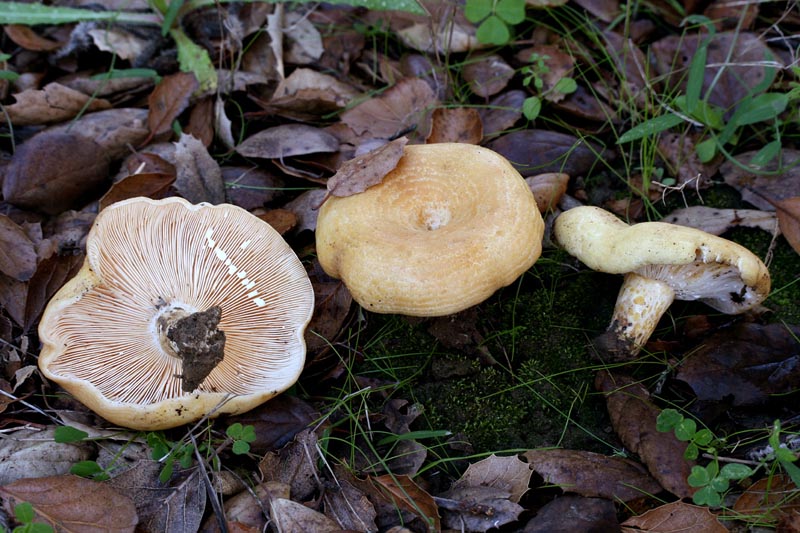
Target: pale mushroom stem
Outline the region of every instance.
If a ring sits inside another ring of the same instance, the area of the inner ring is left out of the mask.
[[[637,355],[654,331],[660,319],[675,299],[675,292],[669,285],[661,281],[648,278],[635,273],[627,273],[625,277],[616,302],[612,321],[608,329],[612,338],[604,338],[601,344],[606,350],[613,351],[621,356],[629,358]]]

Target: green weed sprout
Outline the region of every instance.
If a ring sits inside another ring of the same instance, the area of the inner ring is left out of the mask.
[[[548,94],[553,93],[566,95],[577,91],[577,83],[572,77],[564,77],[558,80],[554,86],[544,92],[544,81],[543,76],[550,71],[550,67],[545,63],[551,58],[547,55],[541,55],[537,53],[533,53],[529,59],[531,64],[520,69],[523,76],[522,82],[524,86],[533,88],[537,94],[526,98],[523,102],[522,109],[523,114],[528,120],[532,121],[536,119],[540,113],[542,105],[542,98]]]
[[[509,27],[520,23],[525,19],[525,0],[467,0],[464,9],[465,17],[472,23],[480,23],[476,32],[476,37],[480,43],[496,45],[503,45],[509,42],[511,38],[511,32]]]
[[[43,523],[33,522],[35,515],[32,504],[28,502],[23,502],[18,504],[14,508],[14,514],[16,519],[21,525],[14,528],[12,533],[53,533],[53,529],[50,525]]]
[[[256,440],[256,436],[254,426],[250,425],[245,426],[237,422],[227,428],[226,435],[233,440],[232,450],[235,455],[244,455],[250,452],[250,444]]]
[[[721,504],[724,493],[729,489],[730,481],[739,481],[753,474],[754,470],[744,464],[736,463],[728,463],[720,468],[716,450],[711,445],[714,439],[713,433],[706,428],[697,430],[697,425],[694,420],[686,418],[674,409],[664,409],[657,418],[657,429],[662,432],[673,431],[677,439],[688,443],[684,456],[687,460],[693,460],[697,458],[701,450],[711,453],[714,457],[712,461],[705,466],[696,465],[692,467],[690,474],[687,479],[689,485],[698,489],[693,496],[693,502],[698,505],[706,505],[714,508]]]

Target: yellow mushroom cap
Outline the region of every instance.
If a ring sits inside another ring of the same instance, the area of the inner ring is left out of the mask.
[[[498,289],[511,283],[534,264],[540,254],[544,225],[533,196],[526,182],[507,160],[491,150],[467,144],[442,143],[407,146],[396,168],[379,184],[351,197],[330,197],[320,210],[316,230],[317,254],[322,267],[329,275],[343,280],[357,302],[368,311],[416,316],[441,316],[457,312],[482,302]]]
[[[87,239],[87,256],[82,270],[51,299],[40,322],[39,335],[43,345],[39,361],[40,370],[101,416],[120,426],[145,430],[168,429],[203,417],[245,412],[290,387],[302,372],[305,358],[304,330],[313,314],[313,289],[303,265],[285,241],[269,225],[244,210],[231,205],[192,204],[177,197],[159,201],[137,198],[113,204],[99,214]],[[182,361],[165,351],[158,337],[159,317],[176,308],[192,313],[215,306],[221,307],[220,329],[226,334],[224,358],[193,392],[181,391]]]

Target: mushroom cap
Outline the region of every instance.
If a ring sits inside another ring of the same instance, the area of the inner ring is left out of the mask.
[[[633,272],[645,277],[668,283],[675,292],[675,299],[699,300],[724,313],[734,314],[743,312],[759,304],[768,296],[770,289],[770,273],[762,261],[745,247],[697,229],[660,222],[646,222],[630,226],[609,212],[597,207],[585,206],[571,209],[559,215],[554,224],[554,235],[561,246],[587,266],[601,272],[621,274]]]
[[[245,412],[292,386],[302,371],[305,358],[304,330],[312,315],[314,299],[312,285],[301,262],[280,235],[266,223],[241,208],[230,205],[191,204],[179,197],[156,201],[138,197],[113,204],[99,213],[87,239],[87,256],[81,271],[52,297],[40,322],[39,335],[43,345],[38,363],[42,372],[100,415],[117,425],[144,430],[167,429],[208,416]],[[181,388],[182,360],[165,352],[158,339],[158,318],[176,307],[191,313],[204,310],[218,305],[222,312],[219,327],[227,335],[223,359],[194,391],[184,393]]]
[[[534,264],[540,254],[544,225],[529,187],[521,176],[505,158],[488,149],[467,144],[442,143],[406,146],[397,167],[378,184],[350,197],[330,197],[319,211],[316,232],[316,247],[320,264],[329,275],[343,280],[357,302],[368,311],[416,316],[441,316],[457,312],[482,302],[498,289],[511,283]]]

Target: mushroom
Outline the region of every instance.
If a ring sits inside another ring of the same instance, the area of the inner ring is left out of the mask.
[[[319,211],[316,232],[316,248],[320,263],[326,273],[342,280],[358,303],[368,311],[430,317],[455,313],[482,302],[498,289],[511,283],[532,266],[540,254],[544,226],[533,196],[526,182],[507,160],[491,150],[467,144],[443,143],[406,146],[397,166],[380,183],[352,196],[329,198]]]
[[[304,267],[287,243],[267,224],[241,208],[230,205],[191,204],[182,198],[155,200],[136,198],[112,204],[99,214],[87,238],[85,263],[77,275],[59,290],[46,307],[38,331],[43,345],[39,359],[40,371],[106,419],[121,426],[144,430],[167,429],[208,416],[245,412],[290,387],[303,369],[305,357],[304,330],[313,313],[313,289]]]
[[[653,333],[660,319],[674,300],[698,300],[723,313],[738,314],[754,308],[766,298],[770,290],[770,275],[764,263],[749,250],[735,243],[697,229],[660,222],[646,222],[630,226],[611,213],[597,207],[584,206],[571,209],[559,215],[554,224],[554,235],[560,245],[587,266],[597,271],[625,275],[607,334],[601,337],[601,346],[623,357],[634,357]]]

